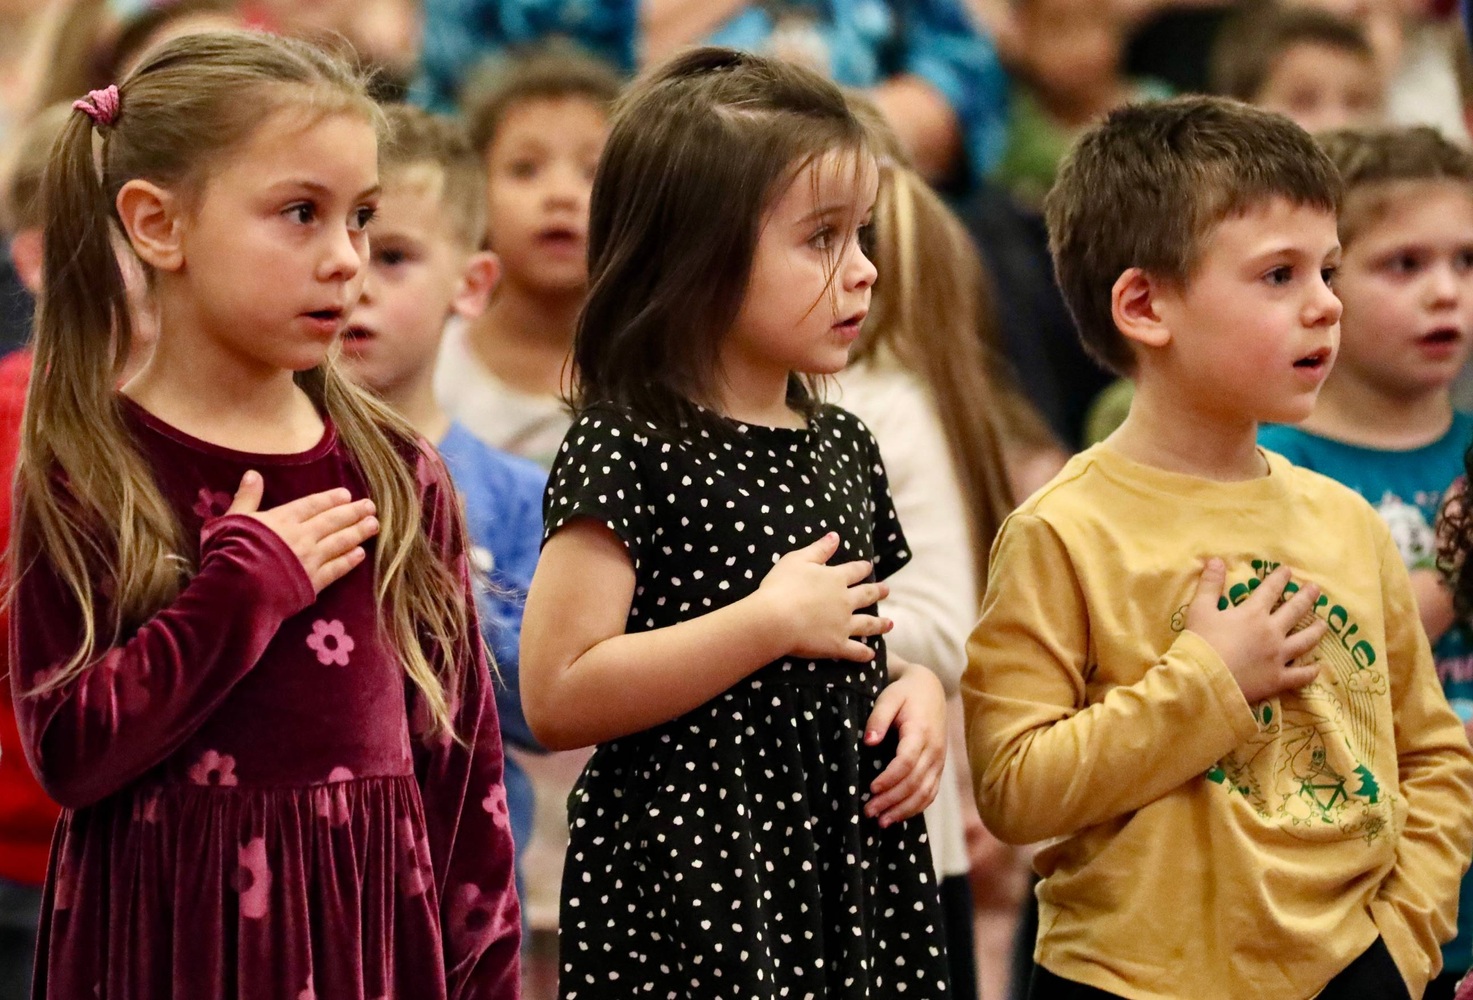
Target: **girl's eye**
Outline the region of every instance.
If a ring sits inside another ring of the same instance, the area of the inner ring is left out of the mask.
[[[1271,286],[1279,286],[1287,284],[1292,280],[1293,274],[1292,266],[1282,265],[1271,270],[1263,277]]]
[[[1338,271],[1338,267],[1330,266],[1321,269],[1321,278],[1326,285],[1333,289],[1336,275]]]
[[[1454,266],[1456,270],[1460,272],[1473,270],[1473,248],[1466,248],[1456,253],[1454,259]]]
[[[372,221],[376,214],[376,208],[372,206],[361,206],[355,210],[353,217],[353,228],[360,230],[366,228]]]
[[[814,233],[809,239],[809,245],[815,249],[825,251],[831,250],[834,233],[832,227],[824,226]]]
[[[299,224],[309,224],[316,219],[316,206],[309,202],[303,202],[290,205],[283,213]]]
[[[507,171],[509,175],[517,179],[525,180],[534,177],[538,171],[538,162],[528,159],[518,159],[510,162],[507,166]]]
[[[857,235],[859,248],[866,258],[874,258],[875,238],[873,223],[865,223],[859,227]]]

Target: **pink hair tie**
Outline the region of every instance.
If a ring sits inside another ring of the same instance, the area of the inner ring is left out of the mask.
[[[73,105],[73,109],[82,111],[91,119],[95,126],[112,126],[117,119],[120,107],[120,95],[116,85],[109,85],[106,89],[89,91],[87,98],[75,101]]]

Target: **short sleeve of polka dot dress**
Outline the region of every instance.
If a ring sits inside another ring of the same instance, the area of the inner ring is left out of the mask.
[[[895,755],[894,733],[878,747],[865,747],[861,732],[886,678],[883,639],[873,639],[879,654],[870,664],[788,658],[769,664],[700,708],[659,727],[598,746],[569,801],[570,839],[561,898],[560,995],[564,1000],[633,997],[745,1000],[945,997],[948,991],[938,894],[922,817],[883,829],[861,811],[871,782]],[[590,408],[570,429],[550,477],[544,512],[548,538],[571,520],[586,517],[606,524],[627,546],[636,571],[636,588],[627,623],[629,633],[671,626],[751,594],[777,558],[833,529],[842,544],[832,563],[871,558],[881,579],[909,560],[875,442],[856,417],[827,405],[800,430],[730,424],[728,433],[700,429],[674,435],[612,408]]]

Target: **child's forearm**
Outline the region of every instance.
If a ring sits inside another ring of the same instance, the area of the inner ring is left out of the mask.
[[[599,642],[550,677],[536,694],[524,692],[524,707],[536,737],[551,750],[570,749],[610,740],[662,724],[704,704],[756,670],[789,652],[792,643],[774,623],[778,618],[761,591],[723,608],[675,625],[643,632],[620,634]]]
[[[1009,690],[1006,683],[989,683],[988,672],[974,669],[979,660],[1001,662],[1001,654],[980,649],[976,634],[971,649],[972,670],[962,679],[969,747],[978,808],[989,829],[1005,843],[1025,844],[1070,834],[1148,805],[1200,775],[1258,727],[1232,676],[1202,639],[1187,632],[1137,683],[1112,689],[1099,701],[1078,710],[1067,702],[1066,680],[1051,691],[1039,683],[1047,673],[1033,670],[1032,691]]]

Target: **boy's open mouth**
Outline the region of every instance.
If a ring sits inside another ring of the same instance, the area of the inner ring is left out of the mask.
[[[1421,343],[1432,345],[1453,344],[1460,340],[1462,336],[1461,332],[1455,327],[1443,327],[1431,331],[1420,338]]]
[[[1294,367],[1302,369],[1315,370],[1324,366],[1329,360],[1330,352],[1327,348],[1323,348],[1294,361]]]
[[[324,321],[336,321],[342,318],[343,314],[343,309],[331,308],[333,309],[322,309],[310,311],[304,314],[311,318]]]
[[[374,336],[373,331],[363,326],[354,325],[347,328],[343,334],[343,339],[349,341],[362,341],[370,339]]]

